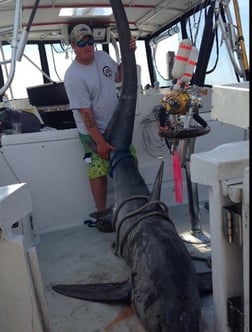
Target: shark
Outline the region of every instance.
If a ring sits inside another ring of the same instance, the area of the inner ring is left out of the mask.
[[[198,332],[200,327],[201,311],[201,292],[207,291],[204,283],[196,272],[195,267],[184,242],[179,235],[173,222],[169,216],[168,208],[160,199],[164,162],[161,162],[154,183],[152,191],[150,191],[138,169],[135,160],[129,151],[129,147],[132,141],[137,93],[137,74],[134,50],[129,49],[130,32],[124,9],[121,0],[110,0],[116,21],[119,36],[122,60],[124,67],[123,85],[116,110],[104,134],[107,140],[118,149],[110,153],[111,175],[113,182],[115,201],[112,224],[115,235],[115,242],[114,249],[116,254],[121,256],[130,269],[131,273],[130,279],[123,282],[98,284],[59,284],[51,286],[55,291],[63,295],[85,300],[113,303],[118,302],[130,302],[138,318],[146,330],[150,332],[173,332],[177,331],[190,332]]]

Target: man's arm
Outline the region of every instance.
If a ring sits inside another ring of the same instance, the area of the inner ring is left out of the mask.
[[[91,108],[84,108],[79,110],[87,130],[89,134],[93,139],[97,145],[97,153],[101,158],[106,159],[108,160],[109,158],[110,151],[116,149],[108,143],[100,132],[97,125]]]
[[[118,66],[118,67],[115,79],[115,83],[119,83],[122,82],[123,76],[123,66],[121,62]]]

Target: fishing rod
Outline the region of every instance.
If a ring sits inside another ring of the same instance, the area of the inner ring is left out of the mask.
[[[244,70],[244,80],[249,81],[250,79],[249,67],[247,57],[245,46],[244,39],[241,22],[239,8],[238,2],[237,0],[233,0],[234,11],[237,25],[238,37],[238,43],[240,46],[241,55],[241,59],[243,64]]]

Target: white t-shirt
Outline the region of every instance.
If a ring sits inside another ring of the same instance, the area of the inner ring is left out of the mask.
[[[115,78],[118,68],[117,64],[105,51],[95,51],[94,56],[94,62],[89,65],[83,65],[74,60],[65,73],[64,82],[65,87],[73,114],[79,132],[83,134],[89,134],[79,111],[80,109],[87,108],[91,108],[93,112],[98,127],[101,133],[104,133],[105,129],[115,110],[118,102],[115,85]]]

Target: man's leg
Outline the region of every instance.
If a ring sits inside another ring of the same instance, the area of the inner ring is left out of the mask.
[[[107,176],[103,176],[90,180],[91,192],[92,190],[93,197],[96,205],[97,211],[102,211],[106,209],[107,189]]]
[[[97,229],[101,232],[105,232],[105,233],[114,231],[113,230],[112,225],[112,211],[108,212],[106,209],[107,187],[107,176],[100,176],[100,177],[90,180],[91,189],[96,206],[97,210],[97,215],[98,215],[100,211],[101,215],[98,217],[99,216],[94,216],[91,214],[89,215],[96,218],[96,225]]]

